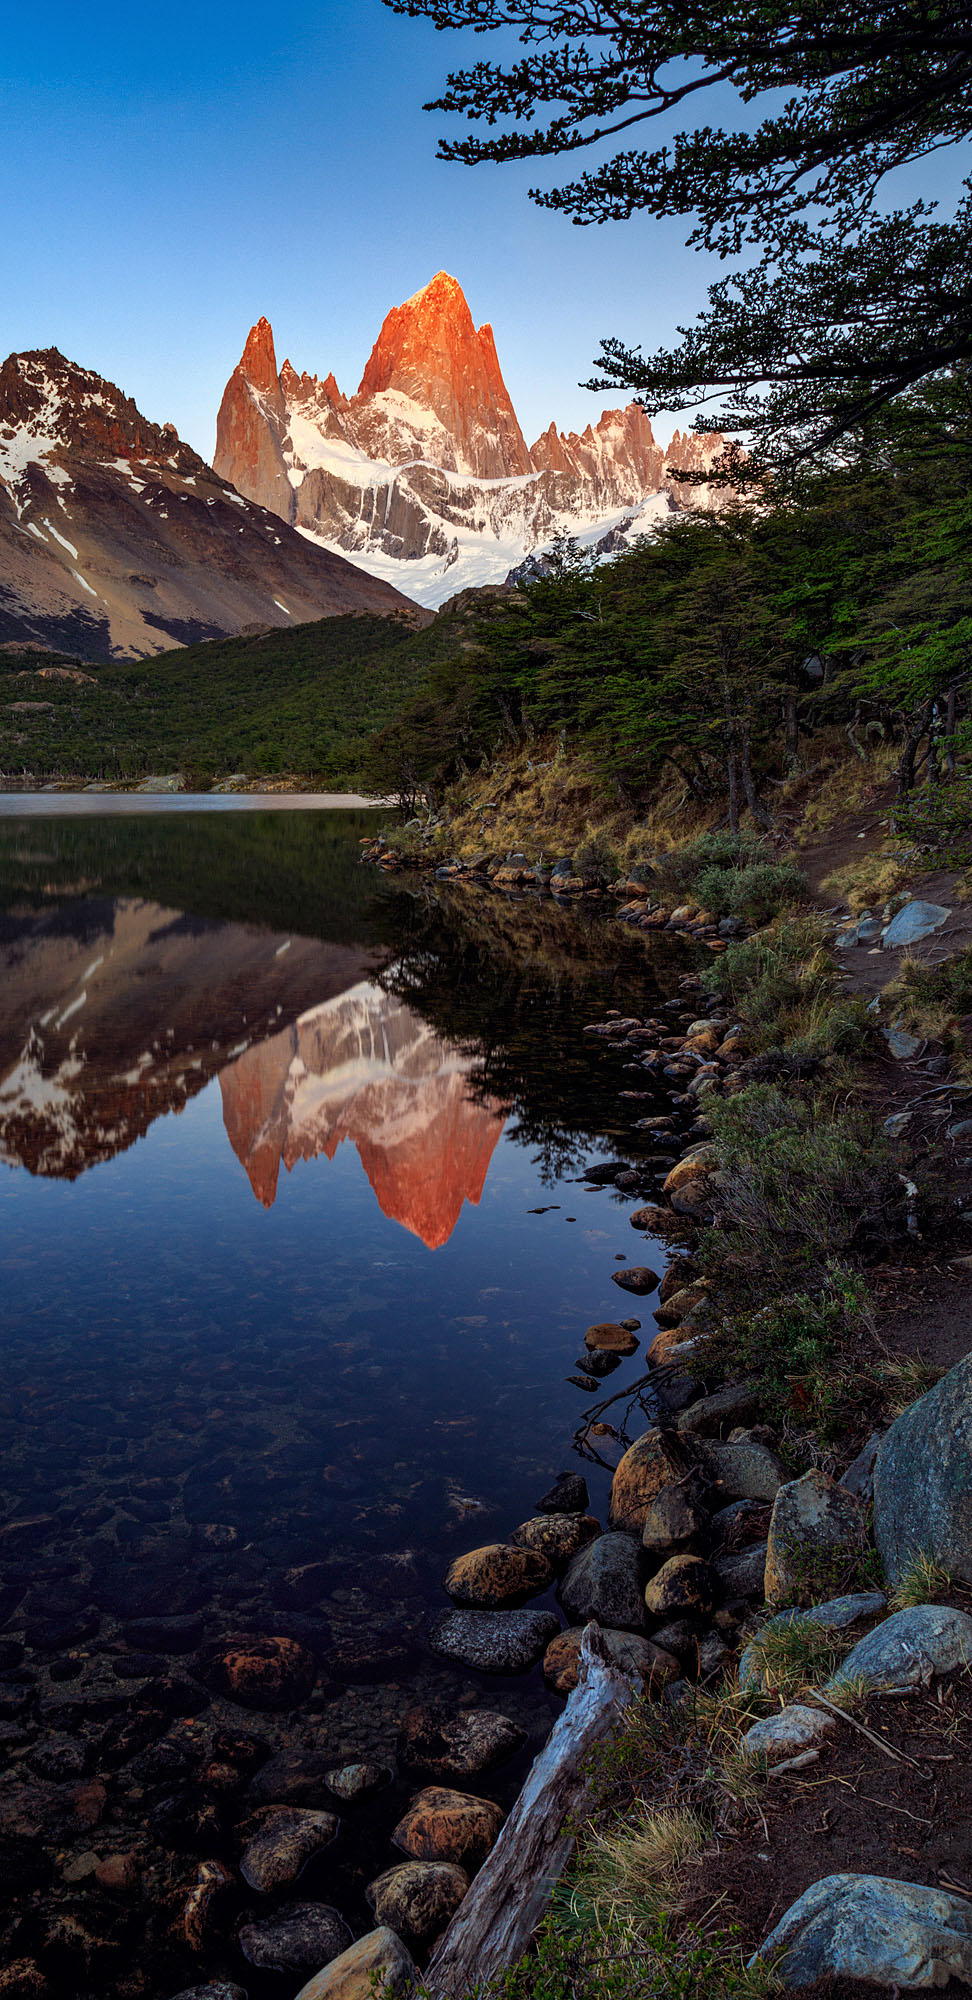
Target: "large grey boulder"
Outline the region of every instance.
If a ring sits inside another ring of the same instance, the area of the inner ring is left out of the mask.
[[[539,1661],[550,1641],[560,1629],[560,1620],[550,1612],[533,1609],[516,1609],[499,1611],[459,1610],[442,1612],[433,1622],[429,1642],[433,1653],[471,1669],[487,1673],[514,1674],[524,1672]]]
[[[914,900],[905,904],[885,928],[882,937],[882,945],[885,950],[898,948],[915,943],[932,934],[945,923],[951,911],[946,907],[919,900]]]
[[[642,1631],[646,1623],[638,1544],[630,1535],[620,1532],[607,1532],[574,1556],[560,1587],[561,1602],[572,1624],[583,1625],[592,1617],[606,1627]]]
[[[879,1444],[873,1475],[875,1540],[887,1574],[895,1583],[919,1551],[935,1558],[955,1575],[972,1582],[972,1353],[898,1417]]]
[[[772,1501],[783,1480],[783,1467],[776,1455],[764,1445],[751,1441],[721,1442],[706,1439],[699,1442],[703,1466],[707,1476],[717,1490],[716,1505],[738,1499]]]
[[[792,1596],[809,1598],[837,1582],[860,1554],[864,1539],[864,1514],[860,1501],[825,1473],[814,1470],[780,1487],[774,1501],[769,1530],[765,1576],[766,1601],[776,1604]]]
[[[788,1986],[802,1988],[824,1978],[858,1979],[866,1984],[910,1990],[946,1986],[951,1976],[972,1984],[972,1903],[936,1888],[872,1876],[841,1873],[818,1880],[793,1904],[763,1943],[757,1956],[767,1956],[785,1946],[777,1971]]]
[[[972,1617],[950,1606],[926,1605],[899,1611],[879,1625],[856,1644],[825,1692],[847,1681],[862,1681],[873,1687],[896,1688],[928,1683],[935,1675],[943,1675],[972,1664]]]

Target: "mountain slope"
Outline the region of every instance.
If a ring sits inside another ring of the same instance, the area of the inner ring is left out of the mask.
[[[466,586],[500,581],[531,552],[564,533],[611,548],[631,533],[644,533],[679,507],[712,507],[718,498],[708,487],[687,488],[672,479],[669,467],[704,471],[722,449],[722,437],[676,434],[667,452],[656,442],[647,416],[637,404],[606,412],[581,434],[559,432],[554,424],[528,448],[502,376],[490,326],[475,327],[460,285],[442,271],[424,288],[387,315],[355,396],[345,397],[333,377],[298,374],[288,359],[278,371],[272,329],[264,317],[251,329],[241,360],[226,386],[217,421],[216,468],[245,494],[328,547],[348,551],[362,568],[400,584],[420,602],[434,606]]]
[[[172,645],[237,633],[249,626],[289,626],[347,611],[413,615],[415,609],[394,590],[334,554],[311,544],[236,492],[182,441],[172,427],[150,424],[116,386],[49,350],[10,356],[0,369],[0,640],[59,646],[86,661],[147,656]]]

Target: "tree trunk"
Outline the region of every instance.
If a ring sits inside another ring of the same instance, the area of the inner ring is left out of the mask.
[[[786,772],[790,775],[800,769],[799,746],[799,720],[796,688],[788,688],[784,690],[783,707],[785,734],[785,745],[784,760]]]
[[[747,721],[740,726],[740,763],[743,787],[748,807],[755,822],[764,832],[771,826],[771,815],[759,799],[751,766],[750,741],[750,728]]]
[[[934,703],[928,701],[918,715],[905,722],[905,740],[898,768],[898,785],[897,794],[899,799],[907,795],[914,785],[916,757],[922,740],[929,726]]]
[[[582,1635],[579,1679],[545,1746],[536,1759],[499,1838],[437,1946],[424,1978],[423,1989],[433,2000],[458,2000],[513,1965],[524,1953],[544,1913],[550,1892],[572,1854],[575,1834],[567,1829],[583,1818],[589,1787],[588,1755],[594,1746],[612,1734],[636,1689],[607,1659],[599,1627],[592,1621]]]

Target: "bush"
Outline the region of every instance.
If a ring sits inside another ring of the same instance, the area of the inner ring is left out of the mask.
[[[602,833],[590,831],[574,852],[573,861],[575,873],[589,886],[605,886],[616,879],[620,870],[620,861],[615,849]]]
[[[701,907],[717,916],[737,915],[757,923],[766,922],[784,906],[805,901],[809,894],[809,887],[804,876],[793,864],[761,860],[742,866],[725,867],[710,863],[698,873],[693,884],[694,897]]]
[[[864,1340],[870,1325],[870,1302],[867,1287],[861,1275],[835,1266],[820,1292],[796,1291],[734,1321],[724,1336],[734,1372],[755,1373],[759,1376],[766,1407],[778,1417],[782,1405],[788,1404],[800,1422],[827,1442],[844,1423],[847,1404],[847,1377],[860,1374]]]

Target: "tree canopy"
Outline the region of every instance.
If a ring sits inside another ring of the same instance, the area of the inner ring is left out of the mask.
[[[688,242],[724,258],[743,254],[748,265],[710,288],[708,308],[678,346],[648,356],[607,338],[592,387],[633,388],[649,410],[694,408],[711,397],[727,401],[723,429],[744,429],[755,446],[754,462],[778,463],[818,451],[927,376],[972,358],[971,200],[957,168],[954,211],[940,220],[928,202],[887,208],[888,177],[968,138],[972,124],[972,17],[964,0],[862,0],[851,10],[823,0],[612,0],[386,0],[398,12],[430,18],[438,27],[515,32],[526,53],[506,62],[480,61],[450,74],[446,91],[426,108],[459,115],[487,130],[440,142],[439,157],[467,164],[568,155],[594,146],[603,157],[557,189],[531,189],[533,199],[581,224],[627,219],[637,211],[692,218]],[[666,121],[660,144],[604,152],[606,144],[660,121]],[[733,94],[749,118],[730,131],[715,123]],[[670,136],[667,128],[686,113],[694,120]]]

